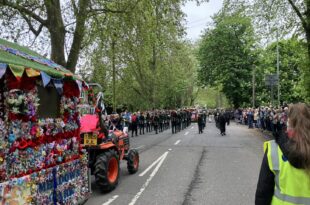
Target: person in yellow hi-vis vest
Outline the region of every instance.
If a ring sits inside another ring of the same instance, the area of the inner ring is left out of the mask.
[[[255,199],[255,205],[296,205],[294,204],[310,205],[310,108],[307,104],[299,103],[298,104],[294,104],[289,107],[288,121],[286,130],[282,130],[278,135],[277,142],[273,140],[264,143],[264,149],[265,153],[263,159],[258,181]]]

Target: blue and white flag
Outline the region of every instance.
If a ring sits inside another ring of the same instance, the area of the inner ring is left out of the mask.
[[[43,86],[46,87],[49,83],[51,81],[51,77],[45,73],[46,72],[41,71],[41,75],[43,83]]]
[[[63,80],[61,79],[52,79],[52,81],[59,95],[61,95],[63,92]]]

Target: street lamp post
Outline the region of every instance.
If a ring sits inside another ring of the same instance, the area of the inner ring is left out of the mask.
[[[113,37],[112,44],[112,64],[113,80],[113,111],[116,112],[116,75],[115,60],[115,40]]]
[[[279,67],[279,43],[278,36],[279,38],[278,32],[278,28],[277,30],[277,74],[278,82],[277,89],[278,87],[278,91],[277,95],[278,93],[277,100],[278,106],[280,106],[280,82]]]
[[[277,86],[278,90],[277,97],[277,103],[279,107],[280,105],[280,83],[279,68],[279,35],[278,28],[276,28],[277,42],[277,76],[278,82]],[[269,0],[270,12],[270,14],[271,12],[272,14],[271,9],[273,2],[272,0]]]
[[[253,69],[252,73],[253,71],[252,76],[252,107],[255,108],[255,78],[256,66],[254,65]]]

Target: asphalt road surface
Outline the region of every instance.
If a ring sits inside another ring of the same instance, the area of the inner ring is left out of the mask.
[[[249,205],[254,204],[254,199],[257,181],[263,153],[262,146],[265,139],[262,134],[255,130],[249,130],[246,126],[240,125],[236,125],[234,122],[227,126],[226,136],[221,136],[214,123],[208,123],[203,134],[198,134],[198,129],[197,124],[193,124],[189,127],[176,134],[172,134],[170,129],[156,135],[153,133],[131,138],[131,147],[139,149],[140,157],[140,164],[139,171],[133,175],[128,174],[126,161],[121,162],[121,170],[119,183],[116,189],[109,193],[103,193],[92,182],[92,197],[87,201],[86,205],[180,205]]]

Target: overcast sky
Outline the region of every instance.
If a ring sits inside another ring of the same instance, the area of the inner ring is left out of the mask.
[[[187,24],[186,23],[187,31],[187,38],[193,41],[194,41],[198,40],[201,33],[206,26],[208,22],[211,22],[211,16],[218,12],[222,6],[222,4],[223,0],[209,0],[209,2],[208,3],[204,3],[199,6],[194,2],[189,2],[183,7],[183,11],[187,14],[186,20]]]

